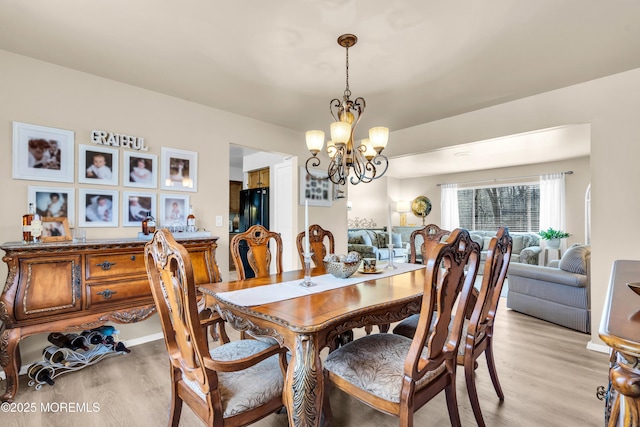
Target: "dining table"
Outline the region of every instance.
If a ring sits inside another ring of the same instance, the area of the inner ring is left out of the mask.
[[[289,351],[290,357],[284,381],[283,401],[286,407],[290,426],[321,426],[324,385],[321,352],[325,347],[330,347],[343,334],[360,327],[375,325],[385,325],[402,320],[420,311],[426,272],[425,266],[418,264],[396,263],[395,268],[381,269],[373,273],[358,272],[347,278],[337,278],[318,269],[311,271],[313,286],[303,286],[304,270],[286,272],[262,278],[204,284],[199,286],[208,307],[217,311],[231,327],[259,339],[270,338]]]

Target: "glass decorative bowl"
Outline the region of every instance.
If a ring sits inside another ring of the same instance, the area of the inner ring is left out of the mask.
[[[357,271],[361,263],[361,260],[354,262],[327,261],[324,261],[325,268],[327,272],[338,278],[348,278]]]

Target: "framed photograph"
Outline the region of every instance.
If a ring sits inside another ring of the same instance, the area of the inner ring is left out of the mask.
[[[78,205],[79,209],[78,222],[80,227],[118,227],[118,190],[80,189],[78,194],[79,200]]]
[[[28,186],[28,202],[34,204],[37,213],[42,217],[66,218],[69,226],[73,228],[75,221],[75,188],[53,187]]]
[[[332,206],[332,201],[334,196],[332,187],[332,183],[329,179],[326,171],[314,170],[311,171],[313,175],[308,174],[305,167],[301,165],[300,170],[300,190],[299,201],[301,205],[304,205],[305,199],[308,200],[308,206],[323,206],[328,207]]]
[[[12,178],[17,179],[50,181],[57,182],[74,182],[74,153],[75,149],[74,142],[74,132],[72,131],[41,126],[18,122],[13,122],[13,144],[12,167]]]
[[[160,226],[165,227],[172,225],[186,225],[186,218],[188,214],[189,206],[189,196],[183,195],[172,195],[160,194],[160,202],[159,217],[156,217],[156,221]]]
[[[114,149],[97,146],[79,145],[79,156],[78,182],[82,183],[108,185],[118,185],[118,150]]]
[[[162,147],[161,150],[161,189],[196,192],[197,190],[197,153],[195,152]]]
[[[123,166],[123,185],[128,187],[151,188],[157,188],[157,177],[158,173],[157,156],[155,155],[139,153],[139,152],[124,151]]]
[[[72,237],[67,219],[68,218],[54,217],[42,217],[42,233],[41,238],[44,243],[50,242],[67,241],[71,241]]]
[[[122,226],[136,226],[140,227],[142,222],[146,217],[149,211],[153,217],[156,217],[156,194],[150,193],[128,192],[123,192],[122,203],[122,219],[123,217]]]

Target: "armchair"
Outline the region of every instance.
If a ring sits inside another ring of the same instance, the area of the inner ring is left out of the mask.
[[[586,333],[590,333],[590,308],[589,299],[590,277],[590,245],[574,245],[566,251],[556,266],[542,266],[519,263],[511,263],[508,274],[508,284],[507,307],[519,312]]]

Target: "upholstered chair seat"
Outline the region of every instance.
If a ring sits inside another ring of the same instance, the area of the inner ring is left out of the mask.
[[[405,337],[393,334],[374,334],[365,336],[349,343],[332,352],[328,355],[324,365],[326,369],[343,378],[367,392],[394,403],[399,403],[404,373],[404,366],[412,340]],[[421,389],[445,370],[446,366],[443,360],[440,366],[430,371],[416,383],[416,389]],[[422,351],[422,357],[426,357],[427,347]]]
[[[241,413],[249,409],[260,406],[281,395],[284,383],[278,356],[274,355],[244,370],[231,372],[218,372],[219,387],[224,419]],[[271,347],[270,343],[258,340],[236,340],[210,350],[211,359],[218,361],[232,361],[252,356]],[[206,400],[205,396],[195,382],[189,381],[183,374],[183,380],[197,395]]]

